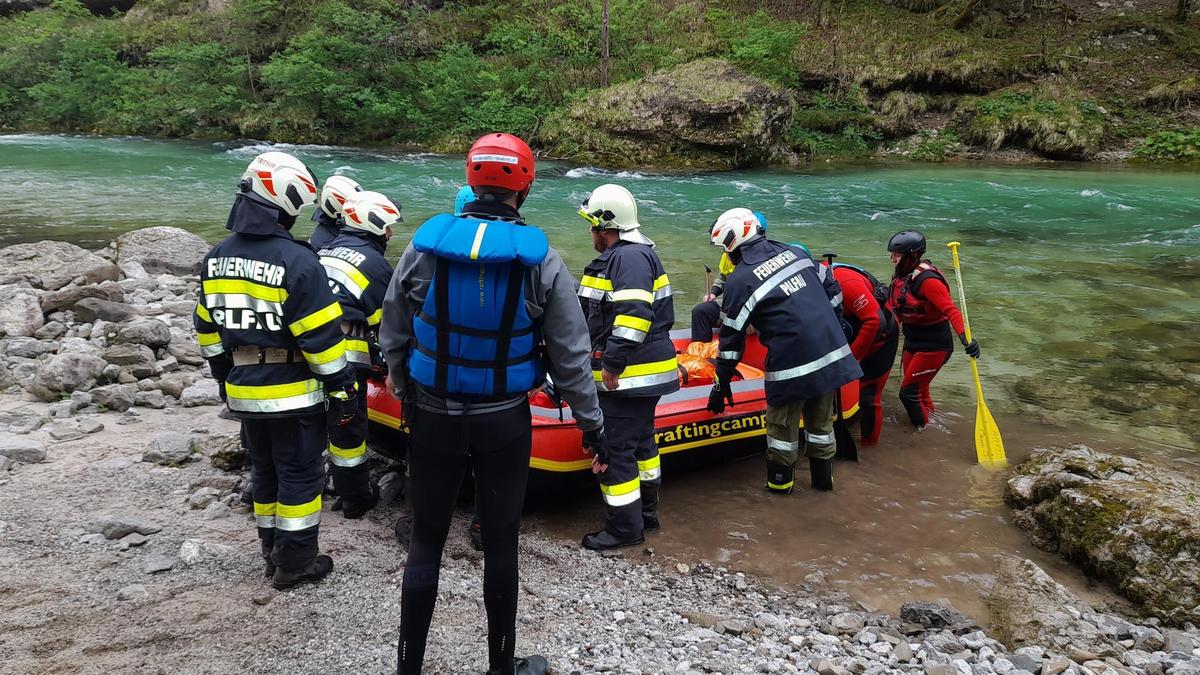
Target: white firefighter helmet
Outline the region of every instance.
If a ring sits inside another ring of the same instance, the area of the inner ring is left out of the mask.
[[[617,230],[621,239],[634,243],[639,243],[653,246],[654,242],[640,232],[636,201],[631,193],[625,187],[614,184],[605,184],[594,189],[580,206],[579,214],[592,225],[593,229],[602,230]]]
[[[370,191],[361,191],[350,194],[343,208],[342,217],[343,227],[360,230],[379,236],[385,236],[388,227],[403,222],[400,206],[381,193]]]
[[[321,190],[319,204],[320,208],[329,218],[334,219],[341,215],[343,207],[350,195],[363,190],[362,186],[351,178],[340,175],[333,175],[326,180]]]
[[[290,216],[297,216],[303,207],[315,203],[318,192],[316,177],[304,163],[290,154],[272,151],[260,154],[253,160],[244,172],[241,179],[244,188],[279,208]]]
[[[744,243],[750,240],[760,236],[760,221],[751,210],[744,208],[734,208],[722,213],[716,220],[710,230],[710,239],[713,245],[722,247],[727,253],[731,253]]]

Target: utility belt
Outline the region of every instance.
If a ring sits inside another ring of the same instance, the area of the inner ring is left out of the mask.
[[[241,346],[233,349],[233,366],[244,366],[268,364],[291,364],[295,363],[306,364],[303,354],[299,350],[283,348],[262,348],[255,346]]]

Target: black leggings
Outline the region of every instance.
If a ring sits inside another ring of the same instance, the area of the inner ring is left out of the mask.
[[[426,642],[437,596],[440,561],[465,471],[473,468],[477,483],[477,511],[480,517],[484,554],[484,600],[488,618],[489,668],[511,674],[513,667],[518,586],[518,534],[525,493],[531,446],[531,417],[528,405],[519,405],[511,409],[486,415],[450,416],[419,410],[412,421],[410,456],[410,494],[413,517],[413,533],[403,579],[398,657],[400,675],[421,672]]]

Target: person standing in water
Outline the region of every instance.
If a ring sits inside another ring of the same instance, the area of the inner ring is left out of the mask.
[[[967,341],[961,313],[952,300],[948,282],[939,269],[923,256],[926,250],[926,239],[921,232],[909,230],[896,233],[889,241],[888,248],[894,268],[888,304],[901,324],[904,340],[902,359],[902,379],[899,398],[913,425],[920,431],[928,424],[930,415],[936,410],[930,391],[931,382],[953,353],[952,327],[968,356],[978,358],[981,352],[979,344],[976,340]]]
[[[674,318],[672,291],[664,268],[656,253],[653,241],[641,233],[635,199],[625,187],[608,183],[593,190],[578,211],[589,224],[594,247],[599,255],[585,267],[578,292],[591,336],[594,377],[605,419],[609,458],[607,463],[594,462],[606,508],[606,527],[583,537],[582,546],[592,550],[606,550],[643,543],[645,531],[657,531],[660,526],[657,512],[658,494],[661,483],[660,457],[654,440],[656,407],[661,396],[679,390],[678,366],[670,333]]]
[[[484,555],[484,590],[490,675],[542,675],[549,667],[543,656],[514,659],[519,582],[517,546],[531,451],[531,414],[526,393],[543,383],[547,368],[571,407],[586,447],[604,457],[603,417],[592,378],[587,327],[576,296],[575,281],[540,229],[525,223],[519,211],[535,179],[535,159],[526,142],[510,134],[492,133],[477,140],[467,154],[466,178],[476,198],[464,206],[463,215],[440,214],[423,223],[400,258],[385,300],[379,340],[392,373],[392,392],[402,400],[411,428],[409,456],[413,532],[403,580],[398,651],[398,674],[421,673],[429,629],[437,599],[440,562],[462,480],[469,470],[475,471]]]

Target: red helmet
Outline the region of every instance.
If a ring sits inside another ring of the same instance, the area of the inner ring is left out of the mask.
[[[481,186],[492,186],[520,193],[527,193],[535,177],[535,162],[533,154],[528,145],[518,137],[505,133],[490,133],[478,139],[471,147],[467,155],[466,174],[467,184],[472,187]]]

